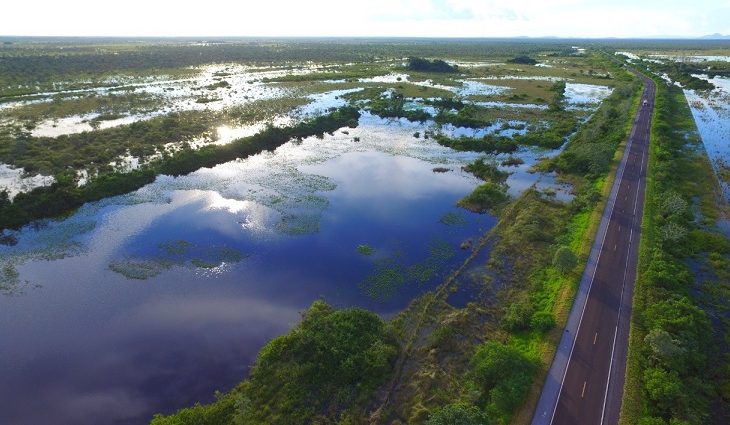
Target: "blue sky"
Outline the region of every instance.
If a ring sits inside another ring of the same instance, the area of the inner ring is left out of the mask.
[[[123,2],[107,2],[95,0],[32,0],[26,1],[8,1],[0,7],[3,17],[0,35],[81,35],[140,36],[401,36],[424,37],[499,37],[522,36],[601,37],[637,37],[662,35],[697,36],[715,33],[730,34],[730,0],[367,0],[361,1],[335,0],[189,1],[127,0]]]

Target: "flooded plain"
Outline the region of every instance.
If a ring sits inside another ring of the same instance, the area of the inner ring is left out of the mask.
[[[285,145],[277,150],[176,178],[161,176],[156,182],[128,195],[88,204],[70,218],[27,228],[15,234],[17,245],[1,246],[3,279],[12,285],[0,299],[0,322],[15,325],[0,328],[0,339],[14,343],[0,345],[0,374],[6,384],[0,390],[3,423],[47,423],[57,417],[69,423],[138,423],[158,411],[166,412],[198,400],[210,400],[215,389],[225,390],[244,377],[259,348],[269,339],[290,329],[310,302],[321,298],[338,307],[358,305],[388,316],[400,310],[417,294],[433,287],[469,254],[458,247],[464,240],[477,238],[494,224],[494,218],[455,208],[456,201],[473,190],[479,181],[460,169],[476,154],[458,153],[412,135],[415,125],[363,116],[359,128]],[[435,166],[450,168],[446,173],[434,173]]]
[[[684,90],[685,94],[691,109],[701,138],[719,181],[726,202],[730,205],[730,78],[724,77],[715,77],[711,79],[706,76],[697,76],[712,82],[716,88],[708,92],[697,92],[693,90]]]
[[[65,219],[38,222],[9,234],[9,243],[0,246],[0,324],[0,340],[13,343],[0,345],[0,423],[27,424],[47,423],[132,424],[144,422],[157,412],[167,413],[199,401],[211,401],[215,390],[227,391],[245,377],[259,349],[272,338],[288,331],[312,302],[321,298],[336,307],[362,306],[389,318],[404,308],[414,297],[437,286],[470,255],[472,243],[494,226],[497,218],[456,208],[456,202],[482,183],[461,167],[484,155],[447,149],[424,135],[438,131],[454,136],[513,135],[528,131],[528,122],[504,118],[481,130],[381,118],[364,111],[357,127],[286,143],[278,149],[178,177],[160,176],[154,182],[132,193],[87,204]],[[166,99],[161,111],[131,114],[101,123],[105,126],[123,125],[160,114],[198,108],[215,109],[288,95],[288,90],[262,81],[289,71],[251,71],[215,66],[196,79],[148,83],[135,88]],[[561,151],[522,147],[513,154],[523,162],[500,168],[511,173],[507,180],[510,195],[517,196],[533,184],[563,201],[571,200],[570,187],[530,169],[541,159]],[[346,96],[364,89],[357,87],[309,94],[306,104],[268,122],[281,126],[347,104]],[[607,87],[568,83],[566,105],[593,111],[611,91]],[[89,130],[93,115],[42,121],[33,128],[36,135],[53,136]],[[500,94],[510,89],[465,79],[452,86],[423,82],[413,84],[445,89],[460,96]],[[261,131],[267,121],[241,127],[220,126],[214,139],[201,142],[222,144]],[[39,176],[30,181],[18,170],[3,166],[0,176],[9,188],[13,179],[25,182],[20,191],[48,183]],[[409,76],[395,73],[358,81],[364,84],[405,81]],[[486,101],[483,107],[510,109],[513,105]],[[544,105],[523,104],[513,107],[544,110]],[[424,109],[423,99],[411,99],[411,107]],[[134,158],[126,158],[128,169],[138,166]]]

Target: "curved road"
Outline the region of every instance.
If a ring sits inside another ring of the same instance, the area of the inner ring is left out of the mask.
[[[637,73],[644,83],[643,97],[608,200],[597,235],[586,266],[570,316],[545,383],[531,425],[596,425],[613,425],[618,423],[625,375],[631,309],[638,259],[638,244],[644,200],[646,166],[648,159],[649,133],[655,93],[654,81]]]

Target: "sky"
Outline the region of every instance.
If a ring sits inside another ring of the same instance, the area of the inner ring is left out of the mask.
[[[258,1],[190,0],[131,0],[108,2],[96,0],[10,0],[1,5],[0,35],[71,36],[288,36],[510,37],[516,36],[603,37],[701,36],[715,33],[730,34],[730,0],[360,0],[262,0]]]

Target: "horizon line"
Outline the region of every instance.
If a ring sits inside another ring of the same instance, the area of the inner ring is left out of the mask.
[[[659,39],[670,40],[703,40],[730,41],[730,35],[716,33],[698,36],[661,35],[649,36],[597,36],[593,37],[583,36],[555,36],[551,35],[535,36],[526,36],[522,35],[508,36],[411,36],[396,35],[376,36],[348,35],[32,35],[0,34],[0,38],[41,38],[48,39],[71,38],[102,38],[125,39],[208,39],[212,38],[225,39],[421,39],[456,40],[519,39],[585,40],[655,40]]]

